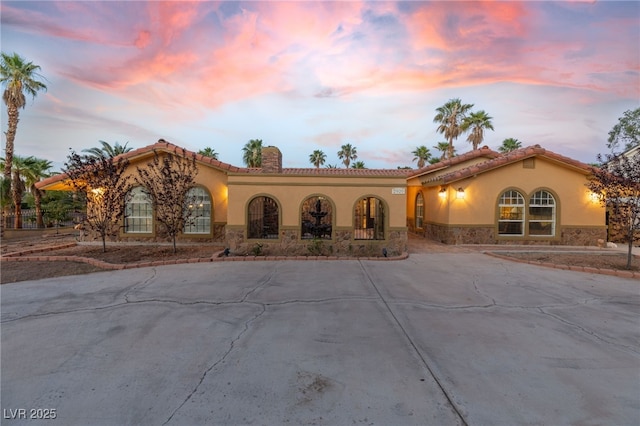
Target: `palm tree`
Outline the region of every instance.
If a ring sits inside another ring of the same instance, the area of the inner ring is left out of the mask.
[[[427,161],[431,158],[431,154],[429,150],[426,146],[422,145],[423,146],[416,147],[416,148],[412,153],[415,157],[413,158],[413,162],[414,161],[418,160],[417,164],[418,168],[420,168],[424,167]]]
[[[326,159],[326,154],[321,150],[314,150],[312,154],[310,154],[309,159],[310,163],[314,164],[315,167],[318,168],[325,163]]]
[[[442,106],[436,109],[437,113],[433,121],[439,124],[437,132],[442,133],[447,140],[449,145],[447,153],[447,158],[450,158],[454,156],[454,151],[453,140],[457,138],[462,132],[462,124],[466,116],[466,115],[473,106],[473,104],[463,104],[459,98],[450,99],[450,100]]]
[[[366,169],[365,163],[362,161],[355,161],[351,166],[351,168],[356,169]]]
[[[212,158],[217,160],[218,158],[218,154],[215,150],[210,147],[205,147],[205,148],[198,151],[198,155],[199,154],[203,156]]]
[[[337,164],[329,164],[324,167],[330,169],[334,169],[338,168],[338,165]]]
[[[16,53],[10,55],[2,52],[0,62],[0,82],[5,88],[3,95],[3,101],[7,105],[8,121],[8,128],[6,134],[5,159],[5,165],[4,178],[10,181],[11,177],[15,137],[19,120],[19,109],[26,107],[26,100],[25,93],[31,95],[34,100],[38,91],[47,89],[46,85],[38,79],[45,78],[38,73],[41,67],[32,63],[27,61]]]
[[[95,147],[88,149],[83,150],[83,152],[87,152],[90,157],[97,158],[112,158],[118,155],[123,154],[129,152],[134,148],[130,147],[127,147],[128,143],[127,141],[124,145],[120,145],[118,141],[112,146],[107,142],[100,140],[101,147]]]
[[[345,144],[341,146],[341,150],[337,154],[339,159],[343,160],[343,163],[347,169],[351,161],[357,159],[357,149],[350,144]]]
[[[441,152],[441,154],[439,160],[440,161],[446,159],[449,148],[449,143],[447,142],[438,142],[437,146],[432,147]],[[455,154],[455,149],[454,151],[454,156]]]
[[[261,167],[262,163],[262,140],[258,139],[252,139],[242,148],[243,154],[243,162],[249,167]]]
[[[36,226],[39,228],[44,228],[43,214],[42,209],[42,197],[45,192],[36,188],[36,183],[40,181],[41,179],[49,176],[48,171],[52,166],[51,161],[34,157],[34,162],[24,171],[24,175],[26,184],[34,198],[34,201],[36,213]]]
[[[522,143],[515,138],[508,138],[503,141],[501,146],[497,150],[502,153],[507,153],[513,151],[522,147]]]
[[[484,139],[484,130],[486,129],[495,130],[491,121],[493,119],[483,110],[479,111],[473,112],[464,119],[461,127],[462,131],[471,131],[467,139],[472,145],[474,150],[478,149],[478,147]]]
[[[23,178],[26,172],[26,171],[35,166],[36,159],[32,156],[28,157],[14,156],[12,160],[10,174],[12,178],[11,185],[11,193],[14,210],[14,228],[18,229],[22,228],[22,219],[21,210],[22,198],[25,188]],[[8,167],[6,160],[3,157],[0,161],[0,166],[5,174]]]

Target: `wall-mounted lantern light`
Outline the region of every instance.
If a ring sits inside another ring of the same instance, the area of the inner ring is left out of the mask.
[[[600,201],[600,196],[598,193],[590,191],[589,195],[591,202],[596,203]]]
[[[446,187],[441,187],[440,192],[439,190],[438,195],[441,199],[445,199],[447,196],[447,191]]]
[[[465,197],[465,193],[463,188],[461,187],[459,187],[456,191],[456,198],[459,199],[464,199]]]

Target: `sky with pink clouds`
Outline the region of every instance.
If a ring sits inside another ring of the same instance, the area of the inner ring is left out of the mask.
[[[15,52],[41,66],[48,88],[22,110],[16,141],[16,154],[50,159],[59,170],[71,148],[77,151],[99,145],[99,141],[126,143],[135,148],[155,143],[160,137],[193,151],[209,146],[219,153],[219,160],[241,166],[242,148],[249,139],[262,139],[264,145],[279,146],[285,167],[310,167],[309,154],[318,148],[327,153],[327,164],[338,164],[337,152],[345,142],[357,146],[358,156],[370,169],[415,166],[411,152],[419,145],[433,146],[444,139],[433,122],[435,109],[456,96],[493,116],[494,131],[487,131],[484,143],[495,150],[506,137],[518,138],[524,146],[538,144],[553,151],[586,162],[594,162],[598,153],[605,152],[607,135],[624,111],[640,107],[640,1],[491,2],[275,1],[242,2],[126,1],[1,1],[1,51]],[[464,135],[455,142],[459,154],[471,148]],[[2,131],[6,131],[6,107],[2,103]]]

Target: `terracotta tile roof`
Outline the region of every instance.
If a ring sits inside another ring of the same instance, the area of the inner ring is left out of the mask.
[[[237,167],[227,163],[205,156],[196,153],[192,151],[188,150],[166,141],[164,139],[160,139],[157,143],[133,150],[127,153],[121,155],[115,158],[121,158],[131,159],[141,155],[145,155],[157,150],[171,153],[176,155],[195,156],[196,161],[210,165],[218,169],[238,173],[249,173],[251,169],[241,167]]]
[[[513,151],[505,154],[501,154],[497,157],[486,162],[480,163],[449,173],[425,180],[421,183],[440,183],[444,184],[453,182],[495,169],[510,164],[520,161],[527,158],[540,156],[562,164],[579,170],[587,174],[591,173],[591,166],[581,162],[545,149],[538,145],[534,145]]]
[[[295,175],[318,176],[337,176],[370,177],[399,177],[406,178],[408,174],[412,170],[402,169],[363,169],[341,168],[283,168],[282,173],[284,175]]]
[[[182,148],[161,138],[157,143],[143,147],[135,149],[126,153],[116,156],[115,159],[123,158],[130,160],[140,156],[151,154],[155,151],[162,151],[178,155],[195,156],[196,161],[207,164],[213,167],[223,171],[238,173],[250,173],[252,169],[237,167],[209,157],[204,156]],[[68,178],[68,174],[62,173],[43,180],[36,184],[37,189],[57,183],[61,183]]]
[[[176,155],[195,156],[197,162],[206,164],[222,171],[237,174],[262,174],[262,168],[255,168],[237,167],[227,163],[189,151],[167,141],[160,139],[157,143],[139,148],[133,150],[115,157],[116,159],[123,158],[131,160],[141,156],[148,155],[156,151],[162,151],[172,153]],[[396,169],[354,169],[338,168],[332,169],[324,168],[320,169],[316,168],[283,168],[282,173],[284,175],[334,176],[356,176],[369,177],[373,176],[392,177],[406,177],[410,170]],[[56,183],[61,183],[69,177],[65,174],[59,174],[43,180],[35,184],[39,188],[46,187]]]
[[[452,158],[440,161],[426,166],[417,170],[412,171],[408,174],[408,178],[416,177],[453,166],[476,158],[485,157],[489,159],[493,159],[503,155],[498,152],[492,150],[487,146],[483,146],[482,148],[470,151]]]

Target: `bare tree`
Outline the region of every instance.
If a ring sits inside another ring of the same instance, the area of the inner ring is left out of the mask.
[[[609,219],[611,224],[622,231],[623,242],[628,243],[627,269],[631,269],[633,243],[639,240],[640,228],[640,150],[632,156],[626,156],[622,154],[614,155],[608,155],[604,158],[599,154],[598,160],[603,163],[603,167],[592,167],[592,178],[587,185],[591,191],[599,195],[601,203],[609,209]]]
[[[184,148],[181,155],[175,155],[171,153],[167,153],[161,156],[155,150],[153,161],[148,163],[144,168],[137,167],[138,175],[134,177],[135,182],[144,187],[150,200],[156,216],[156,220],[163,226],[167,234],[173,240],[173,252],[177,253],[176,242],[177,235],[182,232],[185,226],[189,224],[195,219],[190,212],[189,205],[193,201],[188,198],[188,191],[195,186],[195,177],[198,172],[194,156],[188,157]]]
[[[74,190],[86,196],[87,202],[87,213],[85,221],[86,226],[100,235],[103,245],[103,252],[106,252],[106,237],[117,232],[119,223],[124,214],[126,198],[130,188],[130,178],[124,174],[129,164],[128,160],[122,158],[104,157],[93,157],[85,155],[80,155],[72,151],[63,170],[69,178],[70,184]]]

